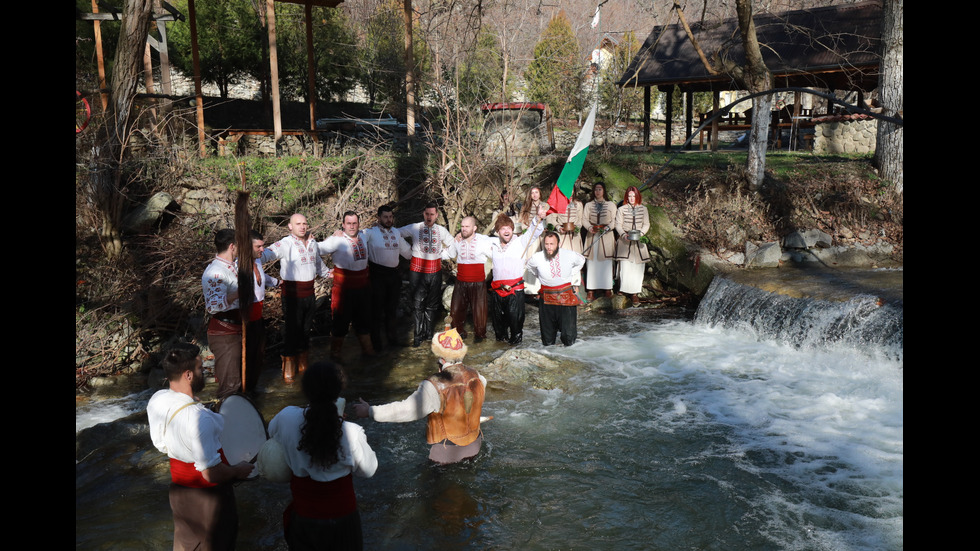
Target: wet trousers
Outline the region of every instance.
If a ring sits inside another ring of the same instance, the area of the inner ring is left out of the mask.
[[[502,298],[498,293],[491,291],[489,295],[489,305],[492,323],[497,341],[506,341],[513,345],[519,344],[522,340],[525,315],[524,290],[517,290],[512,294]]]
[[[409,271],[409,282],[413,304],[414,326],[414,339],[413,344],[417,345],[432,338],[435,318],[440,305],[442,277],[442,272],[424,273]]]
[[[463,282],[457,281],[453,290],[450,312],[451,310],[452,325],[459,333],[461,337],[465,338],[467,334],[464,328],[467,312],[472,312],[475,337],[482,339],[487,337],[487,286],[484,281],[476,282]]]

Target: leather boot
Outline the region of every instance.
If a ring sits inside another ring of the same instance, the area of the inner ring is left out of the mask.
[[[370,336],[371,335],[357,335],[358,339],[360,343],[363,356],[368,357],[372,357],[376,355]]]
[[[302,351],[298,356],[298,373],[303,374],[308,367],[308,363],[309,351]]]
[[[332,359],[336,360],[340,360],[344,341],[344,337],[332,337],[331,344],[330,355]]]
[[[282,360],[282,370],[284,382],[287,384],[292,384],[295,380],[297,364],[295,356],[281,356]]]
[[[587,293],[587,300],[589,301],[593,301],[594,299],[594,291],[590,290]]]

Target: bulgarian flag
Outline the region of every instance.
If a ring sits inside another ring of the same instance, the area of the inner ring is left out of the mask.
[[[549,213],[554,212],[564,214],[573,194],[574,185],[583,167],[593,133],[596,113],[596,103],[592,108],[556,183],[548,199],[549,207]]]

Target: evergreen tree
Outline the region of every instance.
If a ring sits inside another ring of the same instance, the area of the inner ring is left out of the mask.
[[[641,88],[631,87],[620,87],[615,84],[624,73],[632,60],[640,48],[640,44],[633,31],[627,31],[618,45],[610,63],[605,68],[601,76],[600,93],[601,106],[612,121],[628,120],[642,110],[642,101],[643,93]]]
[[[457,99],[463,106],[472,106],[487,102],[501,102],[505,96],[502,87],[502,81],[504,69],[502,53],[497,38],[489,28],[483,26],[473,48],[461,63],[455,67],[457,86]]]
[[[344,95],[355,87],[359,76],[357,44],[352,26],[342,11],[335,8],[312,7],[312,23],[315,89],[318,99],[328,101],[342,99]],[[308,100],[308,61],[305,7],[300,5],[279,3],[276,8],[278,59],[281,92],[285,98]]]
[[[402,108],[405,103],[405,92],[404,83],[406,71],[404,55],[405,51],[405,44],[403,4],[396,0],[382,0],[368,21],[367,28],[361,48],[360,79],[368,93],[370,103],[393,103]],[[419,28],[415,26],[413,30],[413,46],[415,65],[414,72],[415,92],[416,98],[421,96],[424,78],[431,69],[430,54]]]
[[[248,77],[261,74],[263,63],[260,43],[265,39],[258,15],[249,0],[197,0],[195,4],[197,21],[200,68],[202,81],[217,85],[221,98],[226,98],[230,87]],[[168,26],[168,39],[170,43],[170,58],[173,65],[187,75],[193,75],[193,68],[190,26],[188,22],[176,22]],[[178,0],[173,3],[182,13],[188,13],[186,0]]]
[[[579,46],[569,20],[562,11],[551,19],[534,50],[534,58],[524,73],[528,89],[530,100],[548,103],[555,116],[561,118],[572,117],[581,99],[580,89],[584,65],[581,61]]]

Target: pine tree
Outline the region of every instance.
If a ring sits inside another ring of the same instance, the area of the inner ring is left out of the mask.
[[[581,101],[581,82],[584,65],[581,61],[579,46],[569,20],[562,11],[552,18],[534,49],[534,58],[525,72],[530,100],[548,103],[555,116],[559,118],[571,117]]]

